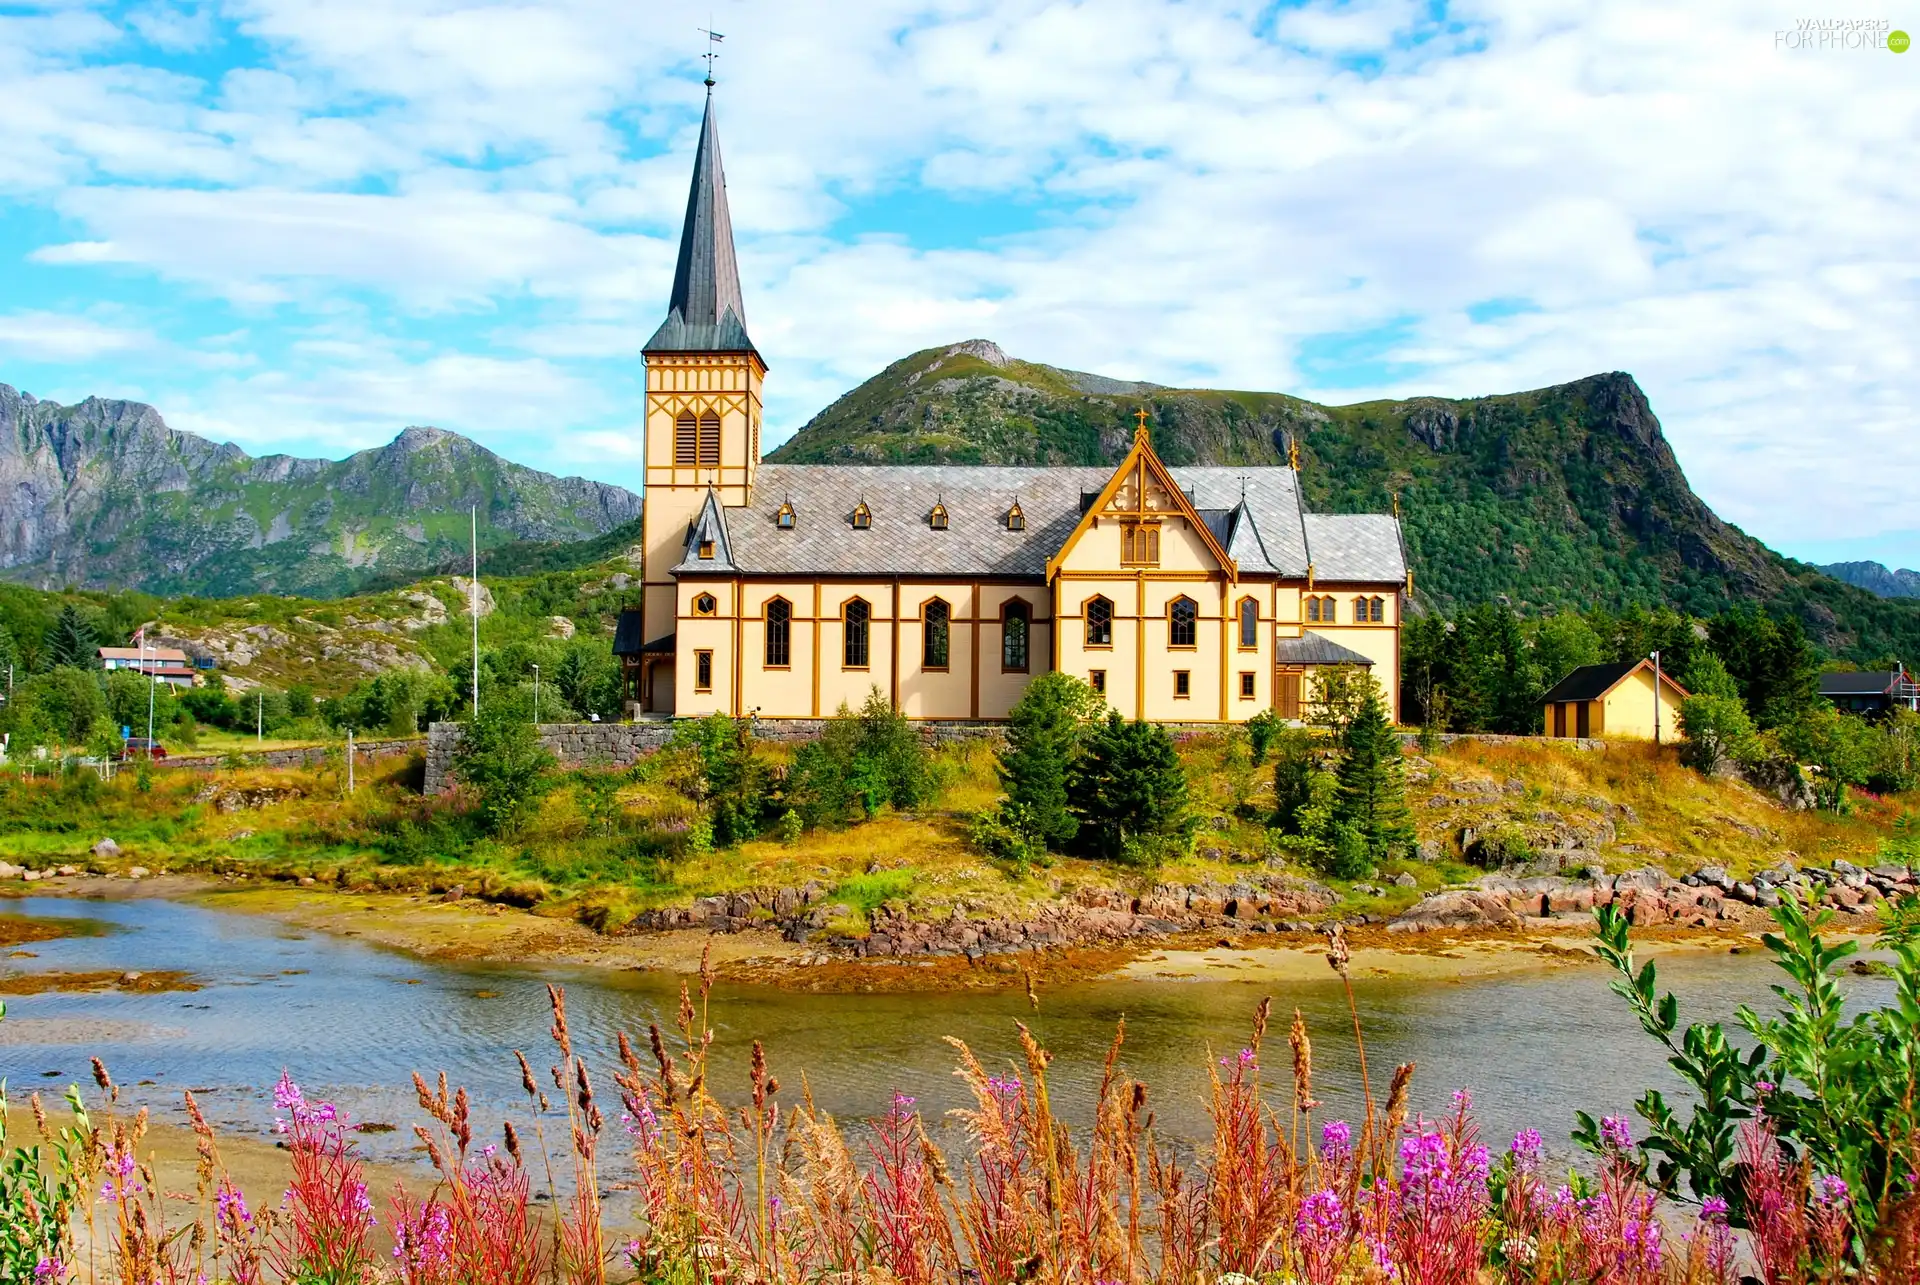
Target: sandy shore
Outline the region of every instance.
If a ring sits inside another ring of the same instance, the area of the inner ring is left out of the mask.
[[[713,935],[697,929],[632,936],[605,936],[580,924],[472,899],[450,902],[425,894],[347,892],[273,882],[230,882],[174,874],[142,880],[50,879],[31,886],[32,895],[120,898],[161,897],[185,900],[216,910],[266,916],[309,931],[350,937],[429,961],[553,965],[622,971],[694,972],[707,950],[723,978],[808,991],[940,991],[1021,986],[1028,972],[1051,982],[1097,978],[1174,982],[1213,979],[1285,983],[1326,978],[1325,941],[1317,936],[1198,933],[1181,937],[1033,954],[899,961],[820,960],[818,953],[765,931]],[[1445,982],[1594,964],[1589,926],[1570,923],[1565,929],[1512,932],[1466,930],[1404,935],[1372,927],[1349,931],[1354,977]],[[1758,935],[1730,926],[1712,929],[1647,929],[1636,932],[1636,949],[1643,955],[1759,949]]]

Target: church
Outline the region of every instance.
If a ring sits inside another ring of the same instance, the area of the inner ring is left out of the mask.
[[[1144,409],[1128,455],[1114,467],[868,466],[762,464],[762,390],[768,367],[747,333],[710,84],[666,319],[645,346],[643,593],[640,610],[624,612],[614,643],[643,716],[825,717],[878,689],[912,719],[1003,720],[1033,675],[1055,668],[1085,680],[1125,717],[1182,723],[1242,722],[1264,708],[1297,719],[1317,666],[1367,666],[1399,714],[1399,626],[1412,581],[1397,516],[1309,513],[1296,467],[1167,467],[1155,453]]]

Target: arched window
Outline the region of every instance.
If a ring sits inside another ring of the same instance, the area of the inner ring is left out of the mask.
[[[711,616],[715,614],[717,606],[716,600],[712,595],[704,593],[696,596],[694,603],[695,614],[701,616]]]
[[[1027,672],[1029,666],[1030,610],[1025,601],[1015,600],[1003,604],[1002,612],[1003,672]]]
[[[853,528],[861,530],[870,529],[872,517],[869,507],[863,499],[857,505],[852,514],[851,521]]]
[[[782,530],[791,530],[795,528],[796,522],[796,513],[790,501],[784,501],[776,515],[776,526]]]
[[[1336,599],[1330,595],[1323,595],[1321,599],[1321,611],[1322,623],[1335,623],[1337,619]]]
[[[692,411],[681,411],[675,420],[675,445],[674,462],[676,466],[695,466],[698,462],[698,419]]]
[[[769,668],[784,668],[790,666],[791,604],[783,598],[774,598],[765,603],[765,666]]]
[[[720,462],[720,420],[718,415],[710,410],[700,415],[698,427],[698,463],[703,466],[717,466]]]
[[[1122,536],[1122,564],[1152,566],[1159,564],[1159,526],[1152,523],[1130,522],[1123,525]]]
[[[1259,609],[1257,600],[1251,597],[1244,597],[1238,604],[1239,638],[1239,648],[1248,650],[1257,649],[1259,636]]]
[[[950,605],[938,597],[928,601],[923,608],[923,668],[929,670],[946,670],[949,665],[950,635]]]
[[[1374,596],[1369,599],[1370,613],[1368,617],[1371,623],[1385,623],[1384,599],[1379,596]]]
[[[1335,599],[1331,596],[1309,595],[1305,600],[1307,623],[1334,623],[1336,619]]]
[[[1303,600],[1304,618],[1307,623],[1317,623],[1319,619],[1319,597],[1312,595],[1308,595]]]
[[[863,599],[855,598],[847,602],[843,609],[843,667],[850,669],[866,669],[869,664],[870,607]]]
[[[949,514],[943,503],[937,502],[929,514],[929,524],[931,529],[945,531],[949,526]]]
[[[1113,603],[1104,597],[1095,597],[1088,600],[1084,608],[1087,647],[1111,647],[1112,641]]]
[[[1016,500],[1006,514],[1006,528],[1010,531],[1025,531],[1025,519],[1023,511],[1017,500]]]
[[[1192,599],[1182,596],[1172,602],[1169,609],[1169,646],[1177,648],[1191,648],[1197,645],[1197,603]]]

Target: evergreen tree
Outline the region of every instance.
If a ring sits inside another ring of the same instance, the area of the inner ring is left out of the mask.
[[[1105,723],[1098,725],[1087,738],[1084,752],[1070,789],[1071,808],[1078,821],[1080,843],[1091,855],[1149,865],[1189,841],[1195,824],[1188,806],[1188,781],[1171,737],[1159,724],[1124,721],[1117,712],[1110,712]]]
[[[18,666],[20,659],[13,635],[4,624],[0,624],[0,683],[4,683],[7,669]],[[25,675],[17,674],[16,680]]]
[[[1074,839],[1080,824],[1069,809],[1069,784],[1074,765],[1080,754],[1085,729],[1099,703],[1096,696],[1085,682],[1059,671],[1050,671],[1035,678],[1009,713],[1006,747],[998,757],[998,777],[1010,803],[1024,807],[1034,834],[1058,851]]]
[[[88,669],[99,667],[98,644],[93,627],[73,603],[66,603],[46,635],[45,662],[48,668],[68,667]]]
[[[1343,736],[1332,818],[1336,835],[1349,826],[1368,860],[1375,863],[1406,852],[1416,839],[1405,797],[1404,765],[1399,742],[1387,718],[1377,684],[1370,684],[1360,709]]]
[[[1275,743],[1275,821],[1282,831],[1291,835],[1303,834],[1301,812],[1314,802],[1314,778],[1320,773],[1312,734],[1302,728],[1287,728],[1279,733]]]

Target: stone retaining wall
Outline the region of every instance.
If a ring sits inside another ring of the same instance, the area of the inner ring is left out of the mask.
[[[279,749],[271,751],[244,751],[237,756],[247,766],[274,767],[318,766],[335,754],[344,758],[345,741],[338,744]],[[372,741],[357,741],[354,746],[356,763],[363,764],[379,759],[405,755],[428,747],[429,741],[420,737]],[[155,760],[152,765],[155,770],[180,768],[203,770],[214,770],[227,766],[236,756],[229,754],[214,755],[171,756]]]

